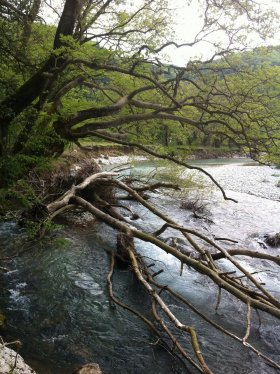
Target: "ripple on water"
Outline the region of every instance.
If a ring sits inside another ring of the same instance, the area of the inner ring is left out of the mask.
[[[100,295],[104,292],[101,289],[100,285],[94,281],[93,277],[86,273],[82,272],[83,273],[76,272],[72,272],[71,274],[70,272],[70,276],[74,281],[74,283],[78,288],[89,291],[91,295],[96,296]]]
[[[27,284],[28,283],[24,282],[22,283],[18,283],[14,289],[8,289],[8,290],[10,294],[9,301],[9,309],[18,310],[23,310],[27,311],[29,310],[30,302],[30,298],[22,293]]]

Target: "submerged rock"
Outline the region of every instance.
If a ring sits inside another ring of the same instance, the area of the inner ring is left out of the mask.
[[[13,350],[0,343],[0,373],[3,374],[11,374],[9,373],[18,374],[36,374],[34,370],[29,367],[24,361],[22,357],[19,355]]]
[[[266,235],[265,238],[265,242],[269,245],[273,247],[279,247],[280,245],[280,232],[275,234],[270,235]]]
[[[94,363],[89,363],[91,364],[87,364],[78,369],[73,372],[73,374],[102,374],[101,370],[99,365]]]

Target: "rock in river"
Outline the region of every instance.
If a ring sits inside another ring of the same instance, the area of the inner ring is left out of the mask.
[[[33,370],[24,362],[23,358],[19,355],[13,350],[0,343],[0,373],[3,374],[10,374],[11,372],[14,374],[36,374],[34,370]]]

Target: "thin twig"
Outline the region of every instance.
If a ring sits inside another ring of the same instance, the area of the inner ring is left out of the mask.
[[[221,298],[221,287],[218,288],[218,293],[217,302],[215,308],[216,312],[218,309],[220,304]]]
[[[242,338],[243,342],[244,344],[247,340],[250,334],[251,320],[251,309],[250,300],[249,302],[248,300],[247,305],[246,322],[247,326],[245,335],[243,339]]]

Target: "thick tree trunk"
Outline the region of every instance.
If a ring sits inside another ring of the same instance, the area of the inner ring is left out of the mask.
[[[65,36],[69,36],[73,34],[74,28],[82,7],[82,0],[66,0],[65,3],[63,12],[59,23],[57,29],[54,41],[54,49],[60,48],[63,44],[63,42],[60,37],[61,37],[61,35]]]
[[[57,76],[65,63],[65,59],[61,56],[59,58],[53,55],[45,62],[42,68],[38,71],[27,81],[12,95],[6,98],[0,105],[1,109],[0,120],[0,156],[6,153],[8,139],[9,127],[14,118],[18,116],[22,112],[37,99],[42,95],[46,97],[53,81]],[[59,22],[54,41],[53,48],[54,50],[60,48],[63,43],[60,36],[71,36],[73,33],[75,25],[81,9],[81,0],[66,0],[63,12]]]
[[[55,56],[51,56],[41,69],[36,73],[17,90],[14,94],[7,98],[1,103],[0,126],[0,156],[6,154],[10,124],[14,119],[34,102],[38,98],[49,89],[53,80],[55,76],[53,73],[50,73],[56,65],[57,58]]]
[[[42,2],[42,0],[34,0],[31,6],[31,8],[29,12],[29,14],[27,14],[25,19],[23,21],[24,26],[23,29],[23,36],[22,34],[23,42],[23,47],[26,52],[26,48],[28,45],[32,30],[32,25],[36,19],[36,18],[38,15]]]

